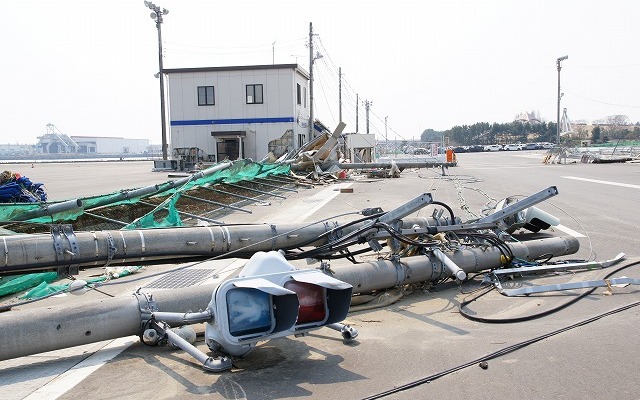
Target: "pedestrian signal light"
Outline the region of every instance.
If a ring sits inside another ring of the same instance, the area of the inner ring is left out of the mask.
[[[222,354],[237,355],[244,355],[253,348],[257,342],[290,335],[300,336],[311,330],[342,321],[348,313],[352,291],[351,285],[326,275],[318,270],[300,270],[289,264],[281,253],[273,251],[268,253],[259,252],[254,255],[240,272],[238,277],[226,280],[215,289],[208,308],[214,316],[213,321],[207,324],[205,334],[207,344],[212,351]]]

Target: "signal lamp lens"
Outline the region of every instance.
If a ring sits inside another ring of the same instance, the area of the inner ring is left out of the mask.
[[[326,295],[324,287],[312,284],[296,281],[289,281],[285,283],[284,287],[296,293],[298,297],[299,305],[299,310],[296,325],[298,325],[315,322],[320,322],[326,320],[326,310],[325,299]]]
[[[271,301],[271,297],[269,294],[257,289],[249,288],[236,288],[226,293],[227,312],[229,324],[229,331],[231,335],[236,337],[268,332],[272,329],[273,321]]]

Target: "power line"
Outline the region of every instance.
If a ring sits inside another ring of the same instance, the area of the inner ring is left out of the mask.
[[[613,103],[598,100],[590,98],[586,96],[581,95],[571,91],[565,90],[565,92],[569,93],[577,97],[597,103],[612,106],[630,108],[640,108],[640,106],[632,105],[628,105]]]

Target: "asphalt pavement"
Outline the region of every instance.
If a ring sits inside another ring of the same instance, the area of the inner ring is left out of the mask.
[[[483,399],[516,397],[526,399],[639,398],[640,337],[637,333],[640,320],[639,287],[612,288],[613,295],[605,295],[605,287],[583,297],[584,289],[510,298],[493,291],[483,294],[479,277],[459,285],[453,282],[389,290],[384,298],[399,300],[349,314],[346,321],[360,331],[355,342],[345,343],[338,332],[324,328],[301,338],[290,337],[264,342],[245,357],[234,360],[233,370],[221,373],[207,373],[184,351],[146,346],[132,337],[0,362],[0,391],[3,399],[100,399],[123,398],[186,399],[206,396],[213,399],[382,398],[394,399],[449,398]],[[319,185],[264,204],[248,206],[254,214],[235,213],[224,219],[228,223],[315,221],[325,219],[348,220],[349,216],[337,216],[371,207],[390,210],[423,193],[431,193],[435,200],[446,203],[464,220],[476,218],[488,203],[510,196],[526,196],[555,185],[559,194],[537,206],[561,219],[561,227],[552,229],[552,234],[577,236],[581,246],[579,252],[562,259],[603,261],[624,252],[627,259],[613,267],[574,273],[562,273],[514,279],[506,285],[510,288],[603,279],[611,270],[640,261],[640,164],[543,164],[543,150],[458,154],[458,166],[447,169],[404,170],[399,178],[369,179],[354,175],[336,185]],[[37,165],[30,173],[60,200],[167,181],[166,173],[150,173],[151,162],[106,165],[102,163],[50,167],[50,176],[45,173],[47,165]],[[79,299],[101,301],[106,295],[92,291],[81,297],[66,296],[49,300],[54,304],[74,304]],[[136,282],[103,289],[113,296],[128,295],[145,282]],[[640,278],[640,266],[633,265],[613,275]],[[459,313],[461,304],[471,299],[464,312],[477,319],[494,319],[493,323],[470,320]],[[64,186],[69,179],[82,187],[80,195],[73,192],[74,185]],[[147,267],[146,274],[175,266]],[[434,209],[427,207],[416,215],[429,216]],[[353,193],[341,193],[338,187],[353,187]],[[204,341],[200,338],[195,345],[206,353]],[[547,310],[550,315],[526,319]],[[505,323],[512,318],[523,318],[523,322]],[[215,267],[233,265],[233,259]]]

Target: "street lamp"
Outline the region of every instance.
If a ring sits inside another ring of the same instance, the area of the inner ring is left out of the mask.
[[[567,59],[568,59],[568,55],[556,59],[558,60],[556,62],[558,74],[558,83],[557,106],[557,145],[560,145],[560,104],[562,95],[561,92],[560,80],[561,62]]]
[[[150,15],[151,19],[155,20],[158,33],[159,63],[160,94],[161,110],[161,120],[162,142],[162,153],[164,161],[168,159],[168,149],[166,127],[165,102],[164,97],[164,84],[163,59],[161,29],[161,25],[163,21],[163,16],[170,12],[166,9],[160,7],[149,1],[144,1],[145,6],[152,10]]]

